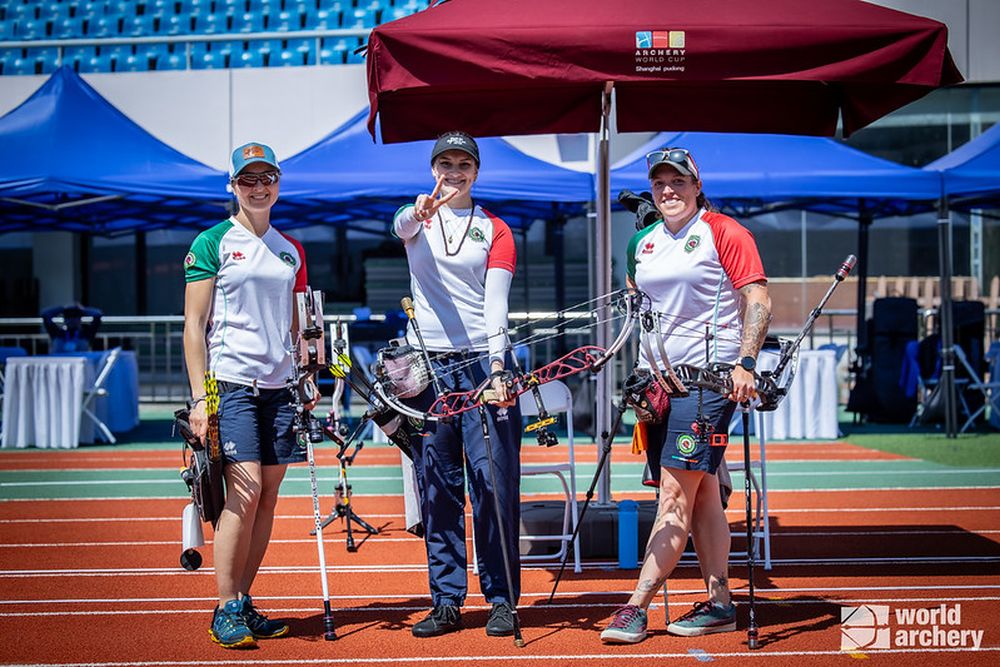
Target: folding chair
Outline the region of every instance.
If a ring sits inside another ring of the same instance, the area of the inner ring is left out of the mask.
[[[538,386],[546,410],[553,415],[565,413],[567,436],[568,459],[566,463],[527,465],[521,465],[521,477],[551,474],[557,477],[562,485],[565,497],[563,519],[560,533],[537,535],[520,535],[520,540],[531,542],[560,542],[559,550],[551,554],[521,555],[521,562],[550,560],[560,563],[565,556],[569,543],[573,541],[574,572],[579,573],[583,571],[580,558],[579,535],[573,540],[579,516],[576,489],[572,394],[568,386],[560,381],[556,380]],[[522,416],[535,416],[539,411],[530,393],[524,393],[519,400],[519,405]],[[473,527],[472,536],[473,558],[473,573],[479,575],[478,560]]]
[[[958,345],[954,345],[954,356],[965,369],[969,376],[969,381],[965,386],[966,390],[980,391],[984,399],[983,404],[974,411],[969,410],[968,402],[960,395],[961,401],[967,412],[968,418],[959,431],[964,432],[973,425],[977,417],[989,407],[992,414],[1000,410],[1000,395],[997,391],[1000,387],[1000,382],[993,378],[988,382],[984,382],[968,360],[964,350]]]
[[[103,365],[98,373],[93,385],[84,391],[81,408],[82,415],[91,419],[108,444],[116,444],[116,439],[107,426],[95,413],[97,398],[108,397],[108,391],[104,386],[112,370],[120,356],[121,348],[116,347],[103,356]]]
[[[529,465],[521,465],[521,477],[551,474],[557,477],[562,485],[565,497],[563,520],[561,533],[542,535],[521,535],[521,541],[560,542],[559,550],[553,554],[521,555],[521,561],[553,560],[561,563],[571,540],[573,544],[574,572],[578,573],[582,572],[580,557],[579,536],[573,539],[579,515],[578,510],[576,486],[572,396],[569,387],[559,380],[541,384],[539,388],[545,408],[550,414],[566,413],[568,459],[565,463]],[[538,414],[538,408],[530,392],[526,392],[519,398],[519,405],[522,416],[534,416]]]

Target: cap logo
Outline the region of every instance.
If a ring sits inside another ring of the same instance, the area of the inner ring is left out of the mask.
[[[243,159],[261,158],[265,158],[265,152],[262,146],[256,145],[251,145],[244,148],[242,152]]]
[[[446,140],[448,144],[455,145],[465,145],[466,143],[465,138],[458,136],[452,136]]]

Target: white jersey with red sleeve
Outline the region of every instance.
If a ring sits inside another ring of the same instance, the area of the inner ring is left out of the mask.
[[[689,363],[701,366],[708,362],[735,363],[739,358],[742,324],[739,289],[751,283],[766,280],[758,249],[750,231],[728,216],[703,209],[675,235],[661,221],[638,232],[628,244],[627,272],[638,288],[650,296],[653,311],[661,314],[659,320],[665,348],[671,364]],[[705,339],[706,327],[711,335],[707,360]],[[643,351],[640,364],[647,367],[650,361]],[[653,350],[658,362],[659,351]]]
[[[439,352],[462,350],[499,352],[507,342],[497,333],[500,327],[506,328],[509,286],[516,264],[516,250],[512,232],[503,220],[477,205],[470,209],[453,209],[443,205],[434,216],[422,222],[415,220],[413,204],[397,210],[393,227],[394,234],[403,240],[408,259],[415,315],[428,350]],[[419,342],[409,330],[406,337],[414,346]],[[500,288],[487,290],[487,283],[499,284]]]
[[[233,217],[198,234],[184,260],[186,282],[214,279],[214,287],[208,335],[208,367],[220,380],[270,389],[283,388],[292,375],[291,332],[293,302],[292,293],[305,290],[307,279],[305,253],[299,242],[271,227],[259,238]]]

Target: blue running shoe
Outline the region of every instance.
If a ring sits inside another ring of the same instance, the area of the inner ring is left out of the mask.
[[[242,599],[242,613],[247,626],[250,630],[256,639],[264,639],[277,638],[288,634],[289,630],[289,626],[282,622],[269,619],[258,611],[253,605],[251,596],[247,594]]]
[[[221,608],[216,606],[213,617],[212,626],[209,631],[211,637],[213,641],[225,648],[252,648],[256,647],[255,639],[243,616],[241,600],[228,600]]]

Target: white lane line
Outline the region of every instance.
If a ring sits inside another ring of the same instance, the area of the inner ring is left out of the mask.
[[[866,536],[941,535],[966,535],[971,537],[1000,534],[1000,530],[951,529],[933,530],[919,530],[825,531],[790,531],[782,529],[774,529],[771,533],[771,538],[803,537]],[[115,541],[36,543],[20,543],[0,544],[0,548],[76,548],[80,547],[111,548],[130,546],[148,547],[153,546],[177,546],[178,540],[150,540],[146,541]],[[421,538],[414,536],[395,538],[379,535],[365,536],[365,541],[372,544],[393,543],[413,543],[422,542]],[[271,539],[269,544],[315,544],[315,539]],[[205,546],[212,545],[212,540],[206,540]],[[471,543],[472,537],[468,536],[465,541]]]
[[[903,556],[899,557],[884,557],[772,559],[772,564],[784,566],[827,566],[831,565],[858,566],[909,564],[933,564],[937,565],[983,563],[1000,563],[1000,556]],[[29,570],[0,570],[0,578],[77,577],[173,576],[190,576],[214,574],[214,569],[207,567],[191,572],[178,568],[53,569]],[[394,564],[378,566],[327,566],[330,572],[373,573],[426,572],[426,563],[411,564]],[[318,565],[302,565],[298,566],[277,566],[263,567],[259,570],[262,575],[314,574],[318,572]],[[618,571],[617,562],[587,562],[581,567],[585,570]],[[531,564],[523,563],[522,570],[550,570],[550,564]],[[745,558],[730,558],[730,563],[736,565],[745,564]],[[697,567],[697,562],[687,563],[682,561],[677,567]]]
[[[672,658],[685,658],[696,660],[695,656],[687,652],[667,653],[645,653],[609,652],[604,653],[565,655],[530,655],[520,654],[447,656],[355,657],[296,658],[284,659],[257,659],[245,658],[224,660],[103,662],[59,663],[19,663],[19,667],[198,667],[204,666],[219,667],[256,665],[400,664],[439,663],[490,663],[501,665],[522,661],[610,661],[662,660]],[[752,651],[712,652],[714,658],[792,657],[847,656],[840,650],[787,651],[774,651],[764,648]],[[945,653],[993,652],[1000,651],[1000,645],[978,648],[900,648],[865,651],[867,656],[886,654],[907,654],[930,655]]]
[[[18,600],[0,600],[0,604],[12,606],[50,604],[70,605],[173,603],[185,603],[214,602],[217,598],[207,596],[203,597],[151,598],[113,598],[101,599],[85,598]],[[823,593],[850,592],[860,593],[882,591],[913,592],[913,586],[876,587],[845,587],[761,588],[755,586],[755,593],[771,595],[760,599],[772,604],[801,603],[817,602],[817,600],[797,600],[774,597],[774,594]],[[330,600],[367,601],[425,599],[430,605],[430,598],[426,592],[405,594],[330,595]],[[942,598],[918,597],[902,598],[898,597],[860,598],[861,603],[884,600],[902,602],[943,600],[976,601],[991,601],[1000,599],[998,596],[958,597],[949,596]],[[272,605],[277,601],[315,601],[317,596],[260,596],[253,598],[257,603],[272,604],[260,608],[281,611],[289,608]],[[613,591],[571,591],[560,593],[555,597],[618,597],[631,594],[631,590]],[[921,586],[921,590],[934,591],[967,590],[998,590],[1000,586],[982,585],[964,585],[944,586]],[[668,591],[671,596],[704,595],[704,589],[680,589]],[[546,606],[549,592],[522,592],[521,598],[538,598],[546,601],[538,608]],[[837,598],[826,596],[825,600],[833,602],[858,601],[853,598]],[[482,593],[470,593],[467,598],[485,598]],[[742,594],[746,589],[744,585],[733,590]],[[689,602],[681,602],[677,605],[689,606]],[[491,608],[484,604],[473,608]],[[565,606],[574,606],[574,603],[561,603]],[[532,604],[525,608],[533,608]]]
[[[755,605],[770,606],[786,606],[793,605],[808,606],[851,605],[885,603],[918,603],[993,602],[1000,601],[1000,597],[944,597],[938,598],[922,597],[918,598],[869,598],[793,600],[755,599]],[[165,609],[66,610],[15,612],[0,612],[0,618],[11,618],[113,615],[208,614],[212,611],[210,607],[179,609]],[[342,613],[426,612],[430,604],[429,600],[427,604],[393,606],[335,607],[333,612]],[[542,604],[535,606],[519,606],[519,612],[542,611],[558,608],[567,609],[588,609],[599,608],[614,609],[621,606],[621,600],[604,603],[568,603]],[[260,611],[270,614],[316,613],[316,606],[305,607],[262,607]],[[491,605],[466,605],[462,608],[467,610],[492,609]],[[690,607],[690,601],[668,602],[669,607]],[[650,605],[662,609],[662,601]]]

